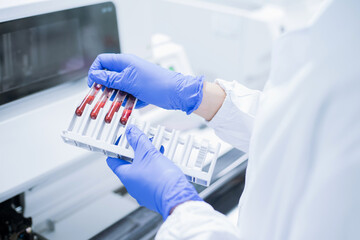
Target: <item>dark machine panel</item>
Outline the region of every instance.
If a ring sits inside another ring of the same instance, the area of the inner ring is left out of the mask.
[[[107,52],[120,53],[120,47],[115,6],[109,2],[99,4],[71,9],[4,22],[0,23],[0,105],[15,100],[27,95],[62,83],[68,81],[78,79],[87,75],[88,70],[92,62],[99,53]]]

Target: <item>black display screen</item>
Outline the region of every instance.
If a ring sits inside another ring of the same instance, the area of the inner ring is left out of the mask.
[[[78,79],[86,76],[90,65],[98,54],[105,52],[120,53],[120,47],[115,6],[109,2],[45,14],[0,23],[0,105],[17,99],[32,93],[57,85],[67,81]]]

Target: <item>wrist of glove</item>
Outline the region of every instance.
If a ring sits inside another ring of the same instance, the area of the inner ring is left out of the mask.
[[[112,170],[119,178],[126,188],[130,195],[137,200],[139,204],[159,213],[162,215],[164,220],[167,218],[173,208],[182,203],[188,201],[202,201],[192,184],[188,182],[185,176],[177,166],[158,151],[153,145],[146,135],[133,125],[129,125],[126,131],[126,136],[130,145],[134,150],[135,155],[132,164],[123,160],[115,158],[108,158],[107,163]]]
[[[89,70],[88,81],[89,87],[95,82],[110,88],[120,89],[133,95],[140,100],[140,105],[153,104],[166,109],[181,110],[189,114],[198,108],[201,103],[203,94],[203,77],[185,76],[179,73],[166,69],[137,57],[133,55],[125,54],[101,54],[96,59]]]
[[[204,81],[203,76],[198,77],[188,76],[183,76],[182,74],[182,80],[181,84],[179,84],[177,91],[177,96],[178,100],[175,102],[177,102],[179,106],[175,106],[177,107],[171,109],[181,110],[187,113],[188,114],[190,114],[197,109],[198,109],[202,101],[203,95],[203,89]]]

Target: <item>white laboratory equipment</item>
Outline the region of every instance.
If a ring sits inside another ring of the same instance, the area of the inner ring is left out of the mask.
[[[189,61],[184,49],[181,45],[174,43],[168,35],[162,34],[157,33],[152,35],[151,40],[151,52],[152,60],[158,64],[163,67],[171,70],[180,72],[186,75],[195,75],[189,63]]]
[[[132,20],[120,13],[130,11],[124,1],[84,0],[73,1],[37,0],[15,0],[0,2],[0,176],[0,239],[16,239],[20,237],[27,239],[118,239],[129,239],[148,239],[154,235],[162,221],[160,215],[140,207],[106,165],[104,155],[65,144],[59,135],[66,128],[78,102],[89,90],[85,88],[88,69],[98,54],[105,52],[120,53],[133,37],[129,31],[124,37],[122,26],[131,28]],[[196,185],[201,197],[215,206],[217,199],[222,199],[230,189],[239,187],[239,180],[243,182],[246,154],[221,141],[198,117],[156,108],[149,107],[132,112],[136,124],[148,123],[150,134],[164,131],[163,136],[175,139],[179,130],[186,136],[194,136],[193,140],[179,137],[183,144],[192,142],[198,151],[205,151],[206,143],[195,139],[208,139],[222,144],[220,150],[211,147],[207,148],[220,156],[213,171],[213,177],[208,188]],[[154,37],[148,56],[152,56],[153,61],[165,67],[186,73],[193,72],[183,48],[170,39]],[[209,169],[211,164],[205,160],[203,169]],[[113,122],[119,122],[120,115],[115,113]],[[231,200],[237,205],[238,197]],[[100,109],[98,118],[104,117]],[[83,116],[89,116],[85,109]],[[154,138],[155,144],[161,143]],[[160,125],[166,128],[155,128]],[[172,133],[167,130],[175,129]],[[90,125],[88,131],[92,133]]]
[[[157,2],[154,8],[162,10],[162,14],[157,14],[152,18],[153,26],[147,27],[167,35],[182,45],[191,61],[191,66],[194,73],[205,75],[208,81],[212,81],[217,78],[235,80],[253,89],[262,89],[269,75],[270,69],[271,52],[274,40],[284,32],[284,12],[282,8],[275,5],[270,5],[269,1],[259,0],[162,0]]]

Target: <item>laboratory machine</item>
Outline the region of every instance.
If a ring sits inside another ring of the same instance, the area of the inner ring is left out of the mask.
[[[132,20],[124,12],[128,11],[126,1],[79,0],[80,1],[15,0],[0,2],[0,191],[0,239],[152,239],[163,220],[160,215],[139,206],[108,167],[103,152],[91,151],[65,144],[61,135],[65,138],[82,126],[80,133],[98,134],[101,127],[105,127],[103,134],[105,141],[127,147],[124,139],[114,132],[124,124],[133,123],[148,129],[149,137],[154,134],[153,141],[160,149],[162,144],[167,155],[172,148],[155,136],[160,135],[169,140],[179,137],[178,141],[195,147],[197,151],[213,153],[218,156],[216,165],[211,165],[212,161],[203,160],[199,166],[195,161],[194,166],[212,171],[212,178],[207,178],[206,184],[191,178],[193,173],[187,174],[202,197],[220,211],[226,213],[236,205],[242,190],[246,166],[247,155],[218,139],[200,118],[175,111],[169,111],[150,106],[137,110],[131,109],[136,101],[132,96],[128,96],[124,117],[121,105],[126,93],[109,89],[100,90],[101,86],[86,87],[87,72],[91,64],[99,53],[125,53],[130,40],[138,37],[127,31],[123,31],[124,27],[131,28]],[[175,71],[192,74],[191,65],[182,47],[167,36],[157,34],[148,39],[148,54],[142,57]],[[105,109],[101,105],[110,95],[114,96]],[[72,117],[80,121],[72,126]],[[211,146],[210,142],[221,143],[221,148],[216,144]],[[94,123],[100,119],[98,126],[86,122]],[[81,105],[81,100],[87,95],[85,102]],[[91,101],[92,107],[87,107]],[[202,155],[198,153],[195,159]]]

